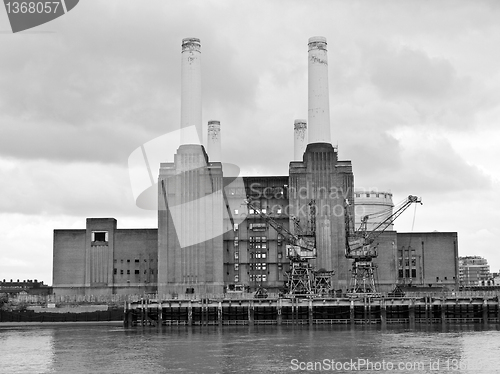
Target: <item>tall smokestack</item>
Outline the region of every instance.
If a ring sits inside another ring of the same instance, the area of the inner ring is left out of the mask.
[[[208,122],[207,152],[209,157],[210,162],[216,161],[221,162],[221,142],[220,125],[219,121],[212,120]]]
[[[296,119],[294,122],[294,161],[303,160],[303,155],[306,149],[308,138],[307,129],[307,125],[306,120]]]
[[[199,39],[195,38],[186,38],[182,40],[182,50],[181,54],[182,58],[181,73],[181,144],[202,144],[203,139],[202,130],[202,114],[201,91],[201,44]],[[188,130],[186,129],[194,125],[193,129]]]
[[[308,143],[331,143],[329,104],[328,73],[327,50],[327,43],[325,37],[318,36],[309,38],[308,47],[308,123],[309,127],[308,134]]]

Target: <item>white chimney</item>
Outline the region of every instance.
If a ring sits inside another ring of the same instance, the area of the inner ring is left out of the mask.
[[[213,120],[208,122],[207,152],[211,162],[218,161],[216,162],[221,162],[221,143],[220,122]]]
[[[200,40],[196,38],[186,38],[182,40],[182,50],[181,54],[182,58],[181,73],[181,144],[202,144],[203,140],[202,129],[202,114],[201,91],[201,47]]]
[[[327,45],[325,37],[318,36],[309,38],[308,47],[308,115],[308,143],[331,143],[329,104],[328,73],[327,50]]]
[[[294,161],[303,160],[303,155],[306,149],[308,137],[307,130],[307,125],[306,120],[296,119],[294,122]]]

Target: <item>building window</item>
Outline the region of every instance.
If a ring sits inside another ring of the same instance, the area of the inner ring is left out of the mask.
[[[278,270],[282,270],[283,267],[282,263],[278,263]]]
[[[238,231],[239,224],[235,223],[233,229],[235,230],[233,231]]]
[[[249,229],[253,231],[266,231],[267,227],[267,224],[265,223],[250,223],[249,225]]]
[[[239,275],[235,275],[234,278],[234,282],[239,282]]]
[[[93,231],[91,234],[91,241],[94,242],[107,242],[108,240],[108,232],[106,231]]]
[[[368,194],[367,192],[366,197],[369,198],[370,196],[369,192]]]
[[[139,259],[135,259],[135,263],[139,263],[140,260]]]
[[[234,253],[234,259],[237,260],[239,259],[239,253],[240,252],[236,251]]]
[[[283,255],[283,253],[282,252],[278,252],[278,259],[282,259]]]
[[[130,263],[130,259],[127,259],[127,263]]]
[[[281,214],[282,213],[282,209],[283,208],[279,207],[277,209],[277,214]]]
[[[138,275],[140,273],[138,269],[136,271],[135,269],[135,274]]]
[[[120,270],[120,274],[123,275],[124,274],[124,270]]]
[[[130,274],[130,270],[127,270],[127,274]]]
[[[359,195],[361,194],[357,193],[354,195],[358,198],[361,196]]]
[[[234,270],[237,271],[239,270],[239,264],[237,263],[235,264],[234,265]]]
[[[412,276],[412,278],[416,278],[417,277],[416,270],[417,269],[413,269],[411,270]]]
[[[234,214],[237,215],[238,215],[238,209],[234,209]]]
[[[114,269],[114,275],[118,274],[117,273],[117,269],[115,267]]]

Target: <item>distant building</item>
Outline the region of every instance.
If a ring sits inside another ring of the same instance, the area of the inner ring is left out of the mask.
[[[15,296],[19,294],[38,295],[47,295],[52,293],[52,287],[45,285],[43,281],[39,282],[35,279],[36,280],[26,280],[20,281],[19,279],[16,281],[11,280],[7,282],[4,278],[0,283],[0,294],[3,293],[7,294],[10,296]]]
[[[459,271],[460,285],[464,287],[479,286],[492,286],[493,284],[492,277],[490,273],[490,268],[486,259],[479,256],[468,256],[464,257],[459,257]]]
[[[85,229],[54,230],[53,265],[53,285],[55,294],[87,294],[91,295],[112,294],[139,294],[156,292],[157,288],[158,258],[158,229],[117,229],[117,221],[112,218],[88,218]]]

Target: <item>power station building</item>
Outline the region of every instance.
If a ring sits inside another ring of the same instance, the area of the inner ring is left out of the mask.
[[[379,213],[380,221],[392,213],[392,196],[389,192],[354,191],[354,179],[351,162],[340,159],[338,149],[331,144],[329,102],[327,44],[324,37],[312,37],[308,44],[308,119],[294,121],[294,159],[290,162],[288,175],[241,177],[232,165],[221,161],[221,127],[218,121],[208,122],[207,144],[202,144],[203,135],[201,113],[201,44],[197,38],[183,39],[181,57],[181,108],[180,145],[176,151],[173,162],[162,162],[159,166],[158,182],[153,186],[158,206],[158,229],[119,229],[114,218],[88,218],[86,228],[81,230],[54,230],[53,271],[53,289],[55,294],[128,294],[157,293],[161,295],[184,294],[220,294],[237,290],[255,291],[259,286],[275,292],[284,288],[290,266],[285,232],[310,234],[314,236],[318,255],[309,261],[313,268],[333,274],[332,285],[335,290],[347,291],[351,277],[351,261],[346,258],[346,208],[359,224],[360,215]],[[420,233],[398,234],[390,227],[377,238],[379,256],[375,259],[381,291],[391,291],[397,283],[432,286],[438,283],[453,288],[458,287],[458,246],[456,233]],[[285,231],[279,232],[269,224],[269,218]]]

